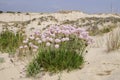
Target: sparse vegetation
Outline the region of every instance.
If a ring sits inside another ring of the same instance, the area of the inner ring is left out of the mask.
[[[26,15],[29,15],[29,13],[26,13]]]
[[[65,14],[72,13],[72,11],[68,11],[60,10],[62,11],[58,11],[58,13]]]
[[[107,50],[108,52],[119,49],[120,47],[120,28],[118,28],[114,31],[113,31],[108,35],[107,40],[106,47],[107,45]]]
[[[32,21],[35,21],[36,19],[37,18],[33,18]]]
[[[7,13],[16,13],[12,11],[11,11],[7,11]]]
[[[18,12],[16,13],[20,13],[22,12]]]
[[[104,28],[99,30],[97,27],[98,26],[94,26],[90,29],[92,30],[89,30],[90,35],[94,36],[97,35],[101,35],[105,33],[107,33],[111,31],[118,26],[114,24],[110,24],[112,25],[104,26]]]
[[[3,63],[4,62],[4,58],[2,57],[0,57],[0,63]]]
[[[0,11],[0,14],[4,12],[2,11]]]
[[[38,25],[41,25],[41,22],[38,22]]]

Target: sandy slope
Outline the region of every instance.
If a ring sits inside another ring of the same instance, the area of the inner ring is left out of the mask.
[[[84,66],[81,70],[75,70],[71,72],[67,73],[68,72],[63,72],[61,75],[61,80],[120,80],[120,56],[119,51],[115,51],[110,53],[106,53],[104,48],[90,48],[88,53],[85,56],[85,60],[86,62]],[[0,80],[58,80],[58,79],[60,75],[61,74],[48,75],[50,74],[46,73],[44,75],[40,75],[38,78],[34,79],[26,78],[25,75],[25,63],[23,62],[18,62],[20,61],[12,63],[10,60],[10,59],[7,54],[0,54],[1,57],[4,57],[5,61],[5,62],[0,64]]]

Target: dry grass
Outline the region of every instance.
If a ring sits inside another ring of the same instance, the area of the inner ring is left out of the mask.
[[[107,50],[108,52],[119,49],[120,47],[120,28],[117,28],[111,32],[108,36],[107,39],[107,44],[106,42],[107,48]]]

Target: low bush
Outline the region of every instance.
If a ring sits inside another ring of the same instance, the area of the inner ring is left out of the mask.
[[[0,13],[3,13],[3,11],[0,11]]]
[[[80,68],[84,61],[83,54],[88,44],[92,42],[92,40],[91,38],[85,30],[81,28],[77,28],[70,26],[51,26],[44,30],[42,33],[36,32],[27,39],[22,42],[25,43],[21,46],[20,47],[20,51],[26,52],[24,51],[28,50],[33,53],[30,54],[36,53],[34,59],[30,63],[27,68],[27,73],[29,76],[33,76],[40,72],[42,68],[45,71],[53,72],[57,72],[61,71],[66,70],[70,71],[71,70]]]
[[[7,13],[14,13],[12,14],[16,13],[12,11],[7,11]]]

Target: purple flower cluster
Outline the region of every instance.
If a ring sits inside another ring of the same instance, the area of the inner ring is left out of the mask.
[[[36,51],[40,48],[37,46],[42,45],[43,42],[45,45],[44,47],[49,47],[51,46],[57,49],[58,48],[60,47],[60,43],[62,43],[70,40],[70,36],[73,35],[80,39],[83,39],[89,44],[93,42],[93,40],[86,30],[82,28],[77,28],[69,25],[67,26],[62,25],[60,26],[51,26],[45,30],[41,32],[36,31],[38,32],[36,32],[28,38],[27,39],[23,41],[23,45],[19,47],[21,48],[20,49],[24,48],[28,48],[29,47],[33,48],[33,51]]]

